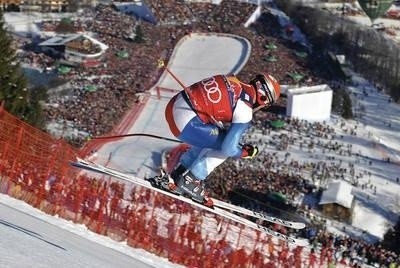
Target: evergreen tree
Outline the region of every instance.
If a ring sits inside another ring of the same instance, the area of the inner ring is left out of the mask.
[[[342,117],[346,119],[350,119],[353,118],[352,107],[352,102],[348,92],[346,91],[344,91],[343,98],[343,110]]]
[[[384,236],[382,243],[382,246],[387,249],[392,251],[398,254],[400,253],[400,246],[399,248],[400,240],[400,216],[395,226],[394,227],[389,229]]]
[[[28,90],[27,85],[27,81],[23,74],[17,59],[11,36],[8,33],[5,28],[4,20],[2,11],[0,9],[0,102],[4,101],[6,110],[18,117],[32,124],[36,125],[38,121],[36,121],[41,112],[40,106],[36,97],[33,91]]]
[[[332,111],[340,115],[345,119],[349,119],[353,118],[352,106],[352,102],[349,93],[343,88],[338,88],[333,91],[332,107]]]

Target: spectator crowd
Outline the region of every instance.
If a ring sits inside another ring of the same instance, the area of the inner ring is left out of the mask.
[[[306,84],[314,84],[323,81],[317,76],[313,75],[306,65],[307,60],[296,56],[296,45],[280,38],[284,30],[269,12],[267,7],[260,19],[249,28],[242,26],[257,7],[253,4],[238,2],[224,1],[219,5],[208,3],[187,3],[178,1],[150,1],[150,8],[160,23],[154,25],[118,11],[111,5],[99,5],[93,10],[85,10],[83,17],[72,21],[76,30],[89,32],[101,41],[109,46],[101,66],[94,68],[75,68],[64,74],[58,74],[59,80],[67,82],[63,87],[68,94],[51,94],[46,110],[46,122],[53,122],[79,130],[63,133],[76,145],[81,146],[88,137],[109,133],[129,109],[140,102],[140,94],[144,93],[157,81],[162,71],[157,65],[160,59],[167,60],[178,40],[192,32],[219,32],[236,34],[247,38],[252,46],[252,53],[247,64],[238,76],[246,82],[262,69],[272,73],[284,84],[294,84],[289,73],[302,73],[305,77],[301,83]],[[52,66],[56,62],[44,54],[35,52],[31,50],[21,51],[21,56],[25,62],[42,69]],[[57,22],[43,22],[42,27],[43,32],[57,30]],[[128,58],[117,57],[121,51],[127,54]],[[266,59],[272,55],[279,60],[272,62]],[[135,41],[136,35],[143,35],[143,41]],[[270,50],[265,48],[272,43],[276,49]],[[96,90],[88,91],[87,87],[95,85]],[[300,45],[298,49],[305,49]],[[77,135],[69,133],[82,133]]]
[[[279,216],[289,218],[294,215],[291,210],[282,211],[285,203],[296,209],[296,214],[304,215],[311,223],[302,231],[297,233],[298,236],[303,236],[309,239],[313,247],[313,254],[320,253],[319,260],[321,266],[325,260],[329,263],[358,265],[363,263],[384,265],[382,267],[397,267],[400,263],[400,257],[396,254],[381,247],[379,243],[373,244],[364,241],[362,237],[357,238],[343,235],[334,235],[326,230],[326,219],[319,211],[316,203],[306,204],[303,200],[306,195],[318,197],[321,190],[331,178],[347,181],[364,192],[368,196],[376,195],[376,186],[370,181],[371,173],[362,167],[374,165],[373,161],[366,155],[355,149],[350,142],[346,142],[343,136],[357,137],[358,125],[348,125],[344,120],[338,120],[334,127],[323,122],[311,123],[303,120],[284,118],[269,114],[261,114],[256,118],[254,126],[250,130],[246,141],[252,141],[256,144],[265,146],[258,157],[250,162],[242,160],[229,160],[216,169],[207,181],[211,194],[217,198],[229,199],[232,193],[239,192],[245,189],[253,191],[252,196],[241,195],[241,202],[255,209],[275,213]],[[251,202],[255,193],[278,193],[286,197],[283,203],[268,202],[265,198]],[[277,119],[285,121],[285,127],[278,129],[273,127],[268,123]],[[302,158],[288,152],[301,151]],[[281,206],[279,210],[275,206]],[[290,232],[294,230],[284,230]]]

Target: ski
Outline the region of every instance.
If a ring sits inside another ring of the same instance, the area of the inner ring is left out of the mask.
[[[214,205],[215,206],[233,211],[249,216],[259,219],[278,224],[287,227],[295,229],[302,229],[305,227],[305,223],[292,221],[284,220],[277,217],[270,216],[265,214],[264,213],[255,211],[231,204],[217,199],[213,199]]]
[[[233,210],[237,212],[242,212],[235,206],[212,198],[214,204],[219,204],[211,208],[194,201],[189,198],[152,186],[150,182],[146,180],[138,178],[132,175],[121,172],[116,170],[93,162],[89,162],[78,158],[76,162],[71,162],[72,166],[90,171],[107,175],[123,180],[134,183],[137,185],[148,188],[173,198],[187,203],[223,217],[245,225],[256,230],[258,230],[279,239],[298,246],[306,246],[309,244],[307,240],[290,236],[288,236],[264,226],[258,224],[231,212],[226,209]],[[255,218],[259,215],[255,212],[243,208],[244,214],[246,215],[252,213]],[[224,208],[224,204],[226,204],[226,208]],[[279,223],[277,219],[277,223]]]

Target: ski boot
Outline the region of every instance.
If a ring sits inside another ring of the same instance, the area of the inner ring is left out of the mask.
[[[182,193],[178,191],[175,191],[174,187],[170,187],[170,185],[174,185],[174,183],[172,179],[169,174],[162,169],[160,169],[160,173],[162,174],[153,177],[147,178],[145,179],[150,182],[150,183],[153,187],[171,192],[178,195],[181,195]]]
[[[208,207],[213,207],[212,199],[209,198],[204,187],[204,181],[196,179],[194,175],[182,165],[180,165],[171,173],[171,177],[173,180],[173,184],[169,183],[170,189],[181,193],[189,197],[194,201],[202,204]]]

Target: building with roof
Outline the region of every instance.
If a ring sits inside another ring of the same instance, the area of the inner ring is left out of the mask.
[[[78,34],[57,35],[39,44],[39,46],[43,52],[50,55],[54,57],[60,58],[69,64],[74,65],[92,66],[96,66],[100,64],[103,58],[104,54],[108,48],[108,46],[94,38],[87,35],[78,33]]]
[[[291,118],[295,118],[310,121],[322,121],[330,119],[333,93],[331,88],[327,85],[323,84],[325,85],[320,85],[308,87],[292,88],[287,90],[286,94],[287,98],[286,115]]]
[[[319,204],[321,206],[323,214],[328,217],[331,218],[349,223],[353,222],[352,221],[352,217],[355,203],[355,199],[352,193],[352,186],[348,183],[344,181],[336,181],[336,180],[329,183],[325,191],[323,191]]]

